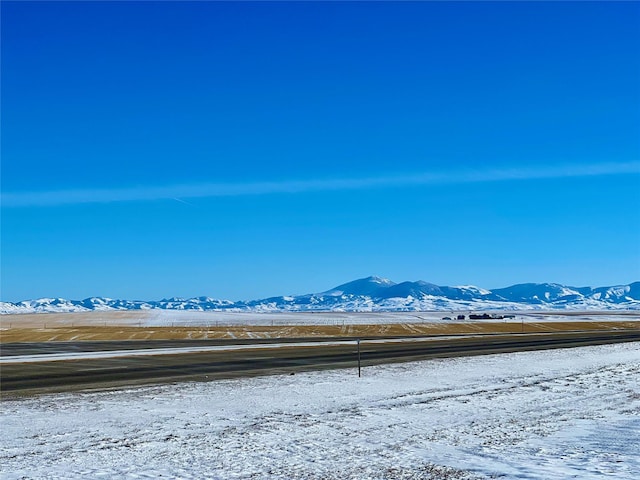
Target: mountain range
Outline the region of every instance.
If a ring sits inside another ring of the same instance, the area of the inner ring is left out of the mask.
[[[82,300],[68,300],[60,298],[45,298],[16,302],[0,302],[0,314],[121,310],[140,310],[161,309],[174,310],[259,312],[282,311],[417,311],[440,310],[537,310],[561,309],[574,310],[640,310],[640,282],[606,287],[574,287],[551,283],[527,283],[491,290],[470,286],[440,286],[422,281],[396,283],[388,279],[373,276],[345,283],[325,292],[294,296],[281,296],[249,301],[237,301],[221,300],[208,297],[182,298],[172,298],[155,301],[123,300],[98,297],[93,297]]]

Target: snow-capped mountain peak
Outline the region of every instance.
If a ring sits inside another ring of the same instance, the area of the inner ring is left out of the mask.
[[[366,295],[375,296],[376,293],[388,287],[395,285],[393,281],[385,278],[374,276],[370,276],[368,277],[352,281],[338,286],[328,291],[324,292],[324,295],[330,295],[334,296],[339,295]]]

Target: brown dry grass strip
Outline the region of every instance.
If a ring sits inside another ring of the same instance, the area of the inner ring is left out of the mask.
[[[499,333],[531,333],[606,330],[636,330],[640,328],[640,322],[630,321],[592,322],[543,322],[529,323],[481,322],[401,324],[383,324],[343,325],[257,326],[194,327],[159,327],[111,326],[73,327],[63,326],[52,328],[17,328],[3,329],[0,333],[0,343],[61,341],[150,340],[219,339],[277,338],[347,337],[361,337],[423,335],[476,334]]]

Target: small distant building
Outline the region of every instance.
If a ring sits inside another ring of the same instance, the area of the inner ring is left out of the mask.
[[[506,318],[502,315],[498,314],[492,314],[484,313],[482,314],[471,314],[469,315],[469,319],[476,320],[481,319],[485,320],[490,319],[496,320],[497,319],[502,319]]]

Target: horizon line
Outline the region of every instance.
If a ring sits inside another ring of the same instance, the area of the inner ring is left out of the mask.
[[[95,189],[76,189],[33,192],[1,192],[2,208],[39,207],[49,207],[101,203],[132,202],[171,200],[187,204],[183,199],[268,195],[273,194],[292,194],[329,191],[360,190],[374,188],[389,188],[409,186],[446,185],[508,181],[553,179],[628,174],[640,174],[640,161],[631,161],[575,165],[546,166],[542,168],[510,168],[504,169],[447,171],[421,172],[411,175],[342,178],[307,180],[291,180],[241,183],[237,182],[210,183]]]
[[[237,303],[266,300],[271,298],[284,297],[297,297],[311,295],[318,295],[333,291],[338,287],[362,280],[366,280],[374,278],[391,281],[393,286],[408,282],[414,283],[423,282],[423,280],[396,282],[385,277],[381,277],[376,275],[371,275],[366,277],[358,278],[323,291],[298,294],[288,294],[274,295],[258,298],[247,298],[235,300],[222,297],[212,297],[211,295],[179,296],[164,297],[159,299],[132,299],[120,297],[93,295],[82,298],[76,298],[56,296],[52,296],[36,297],[13,301],[0,299],[0,303],[16,304],[44,300],[62,300],[74,302],[79,302],[92,299],[97,299],[136,302],[155,302],[170,301],[174,299],[185,301],[207,298],[218,301],[228,301],[233,303]],[[473,284],[442,285],[429,282],[424,282],[438,287],[459,288],[475,288],[488,291],[492,293],[495,290],[501,290],[517,286],[530,285],[557,285],[569,288],[589,288],[593,289],[604,288],[613,288],[629,286],[640,282],[640,279],[626,283],[618,283],[607,285],[600,285],[596,284],[579,286],[575,284],[568,284],[556,282],[530,282],[516,283],[500,287],[488,288]]]

